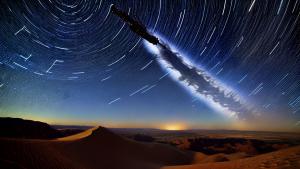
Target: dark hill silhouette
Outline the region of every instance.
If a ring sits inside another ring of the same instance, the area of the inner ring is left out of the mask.
[[[63,136],[60,131],[57,130],[52,128],[51,126],[46,123],[40,122],[38,121],[26,120],[18,118],[0,118],[0,137],[18,138],[37,139],[51,139]]]

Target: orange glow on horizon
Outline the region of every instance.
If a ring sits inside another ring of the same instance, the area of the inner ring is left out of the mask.
[[[167,130],[185,130],[186,129],[185,125],[177,123],[172,123],[170,124],[166,124],[166,125],[162,127],[162,129]]]

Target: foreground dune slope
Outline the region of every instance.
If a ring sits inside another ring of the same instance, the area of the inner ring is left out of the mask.
[[[298,147],[294,147],[277,151],[278,152],[274,152],[260,155],[254,157],[246,158],[235,160],[223,162],[209,161],[206,163],[188,165],[176,166],[168,166],[160,168],[162,169],[269,169],[299,169],[300,167],[300,146],[296,146]],[[205,157],[202,157],[201,161],[205,160]],[[212,158],[212,156],[210,157],[206,157],[208,158]]]
[[[183,152],[177,149],[167,145],[151,143],[140,143],[123,138],[102,127],[98,127],[73,136],[52,141],[38,140],[3,139],[0,140],[0,168],[18,168],[35,169],[39,168],[44,169],[122,169],[157,169],[163,166],[170,165],[188,164],[192,160],[192,155]]]

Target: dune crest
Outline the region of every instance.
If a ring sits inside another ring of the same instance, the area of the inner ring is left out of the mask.
[[[77,134],[65,137],[54,139],[57,141],[72,141],[82,139],[89,136],[96,130],[100,128],[101,127],[96,127],[92,128]]]

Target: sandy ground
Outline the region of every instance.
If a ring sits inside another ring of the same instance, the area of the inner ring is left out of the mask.
[[[173,166],[168,166],[160,168],[162,169],[300,169],[300,146],[296,146],[298,147],[293,147],[275,152],[264,154],[253,157],[245,158],[244,154],[234,154],[230,155],[218,154],[210,156],[200,155],[195,159],[194,164],[189,165]],[[225,159],[230,160],[223,162],[218,162]]]
[[[217,154],[209,156],[201,153],[197,153],[185,152],[169,145],[154,143],[142,143],[133,141],[122,137],[113,133],[106,129],[101,127],[97,127],[75,135],[50,141],[44,140],[0,139],[0,168],[7,169],[199,169],[261,169],[265,168],[292,169],[300,168],[300,146],[286,149],[270,153],[247,158],[246,154],[238,153],[228,155],[224,154]]]

